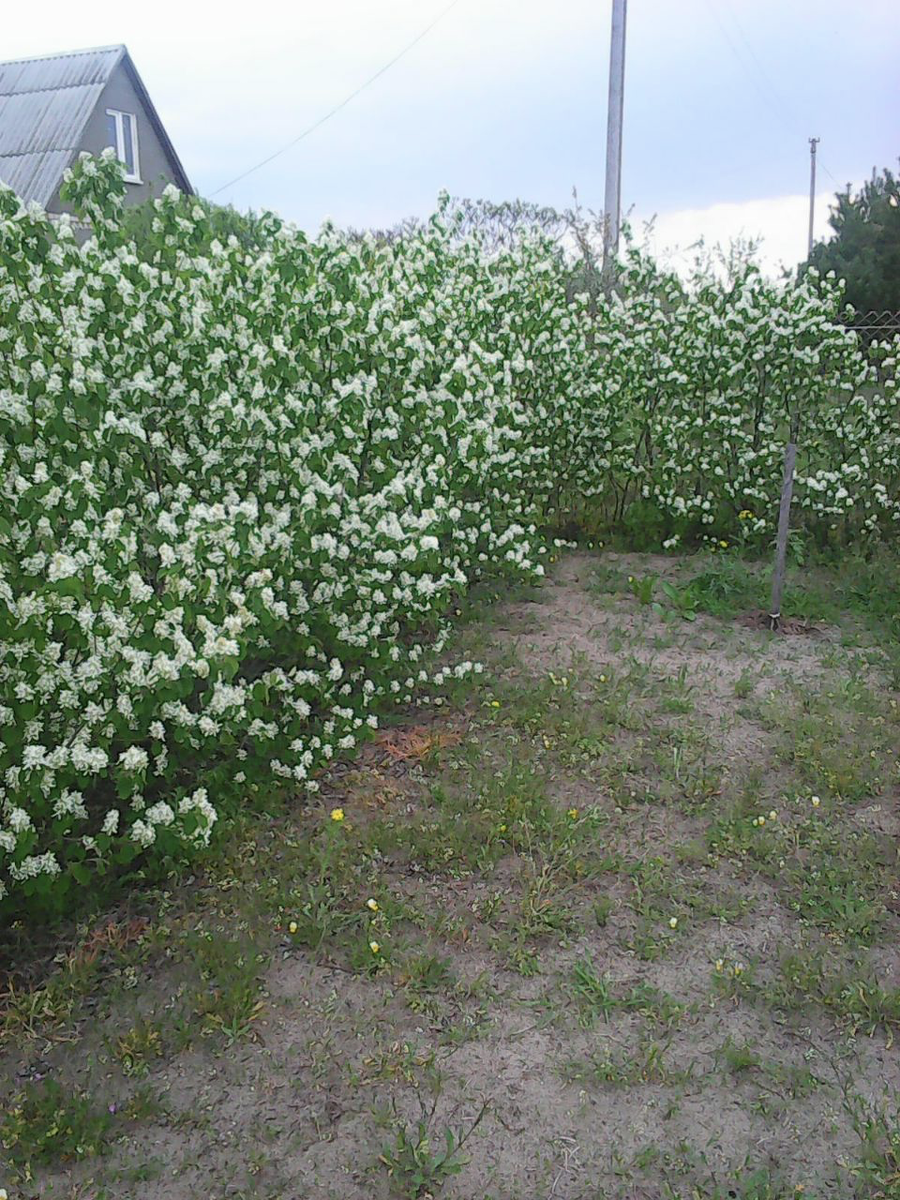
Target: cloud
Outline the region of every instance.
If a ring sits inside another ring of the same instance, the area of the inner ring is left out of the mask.
[[[752,239],[761,241],[758,258],[767,273],[778,275],[783,267],[793,268],[806,257],[807,246],[809,195],[796,194],[716,204],[704,207],[680,209],[657,214],[647,241],[648,247],[659,261],[681,272],[691,267],[696,251],[689,249],[701,239],[709,249],[718,244],[727,249],[733,239]],[[817,241],[829,236],[828,214],[833,193],[824,191],[817,194],[814,233]],[[633,214],[630,219],[635,235],[641,240],[646,215]]]

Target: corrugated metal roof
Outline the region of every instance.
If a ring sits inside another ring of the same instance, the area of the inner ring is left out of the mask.
[[[76,152],[86,124],[114,68],[126,53],[125,47],[121,45],[0,63],[0,180],[9,185],[26,202],[34,200],[45,206],[52,197],[64,171]]]
[[[103,84],[73,87],[54,91],[37,91],[14,95],[0,95],[0,158],[26,154],[35,154],[75,148],[87,121],[103,90]]]
[[[45,207],[53,195],[72,156],[72,151],[68,149],[33,154],[24,154],[0,160],[0,179],[25,201],[35,200]]]
[[[111,46],[10,61],[0,62],[0,95],[78,87],[106,83],[112,70],[125,51],[124,45]]]

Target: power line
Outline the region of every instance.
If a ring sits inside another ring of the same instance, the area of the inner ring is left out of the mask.
[[[749,41],[735,13],[727,0],[725,6],[748,53],[749,59],[742,54],[719,17],[715,0],[706,0],[720,30],[735,57],[753,78],[757,89],[772,109],[783,129],[792,137],[798,137],[802,134],[798,125],[792,129],[786,124],[784,110],[788,105],[783,96],[777,93],[769,75]],[[840,186],[824,162],[820,161],[820,166],[836,187]],[[748,63],[752,61],[757,73],[750,70]]]
[[[773,83],[772,78],[757,54],[747,36],[736,12],[731,5],[730,0],[726,0],[725,7],[731,19],[759,74],[777,102],[785,108],[790,106],[783,93]],[[829,170],[826,164],[820,159],[819,164],[835,185],[839,187],[838,182]],[[797,113],[794,109],[794,132],[799,135],[800,130],[796,120]]]
[[[375,82],[410,51],[454,8],[459,4],[461,0],[453,0],[410,42],[393,58],[343,100],[293,139],[265,158],[208,194],[213,197],[279,157],[323,125]]]

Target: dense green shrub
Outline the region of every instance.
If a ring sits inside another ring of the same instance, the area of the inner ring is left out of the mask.
[[[488,251],[480,236],[463,236],[448,208],[399,239],[349,238],[328,227],[314,241],[267,215],[254,222],[252,244],[220,233],[209,208],[169,192],[137,243],[122,220],[119,168],[106,158],[81,161],[68,185],[70,198],[91,220],[95,236],[79,247],[70,230],[0,189],[0,666],[0,910],[56,908],[98,874],[136,859],[148,863],[207,842],[216,816],[273,786],[315,791],[317,771],[376,726],[379,706],[408,699],[427,677],[422,655],[443,637],[443,618],[459,592],[486,572],[527,580],[541,574],[541,524],[588,506],[651,530],[654,540],[741,529],[761,540],[771,531],[787,425],[802,413],[798,505],[808,521],[875,535],[897,516],[897,435],[891,397],[835,317],[839,297],[810,283],[784,291],[750,271],[729,291],[710,285],[693,293],[632,254],[612,298],[572,289],[575,271],[555,242],[535,229]]]
[[[98,869],[206,841],[217,813],[253,790],[280,784],[314,789],[316,771],[364,735],[384,695],[407,699],[424,674],[417,628],[432,642],[437,621],[460,589],[486,569],[528,579],[540,570],[526,412],[514,397],[510,369],[487,341],[493,286],[474,249],[452,253],[438,222],[402,249],[348,244],[331,230],[314,243],[270,221],[266,253],[248,255],[236,240],[193,256],[206,239],[205,212],[168,195],[159,205],[152,264],[119,232],[114,164],[87,161],[71,183],[71,195],[93,218],[96,238],[79,249],[63,224],[57,234],[41,212],[22,212],[10,191],[0,193],[4,319],[1,335],[0,715],[6,734],[0,754],[0,877],[9,904],[62,900],[68,886],[87,884]]]

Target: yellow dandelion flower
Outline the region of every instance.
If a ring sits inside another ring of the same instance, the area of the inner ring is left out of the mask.
[[[813,795],[811,798],[811,803],[813,807],[819,807],[821,802],[819,796]]]
[[[567,810],[567,814],[569,818],[573,820],[577,819],[579,812],[578,807],[572,807]]]
[[[765,825],[766,819],[764,816],[759,816],[758,819],[758,825],[761,826]]]
[[[376,955],[380,952],[380,944],[376,941],[369,941],[369,947],[372,953]]]
[[[768,814],[770,820],[774,822],[778,819],[778,815],[777,811],[773,809]]]
[[[676,916],[672,916],[669,920],[669,925],[672,930],[676,929],[678,925],[678,919]]]
[[[369,898],[366,903],[366,907],[374,913],[379,911],[379,906],[377,902],[374,898]]]
[[[493,708],[497,708],[501,707],[500,701],[496,700],[492,700],[489,705]]]
[[[724,549],[728,547],[729,543],[725,540],[720,540],[719,542],[719,546]]]
[[[288,930],[290,934],[294,934],[297,932],[298,926],[296,921],[291,921],[288,926]]]
[[[337,807],[332,809],[330,815],[331,820],[337,823],[343,822],[345,818],[345,814],[343,808]]]
[[[630,584],[634,582],[634,576],[629,574],[628,579],[628,583]]]

